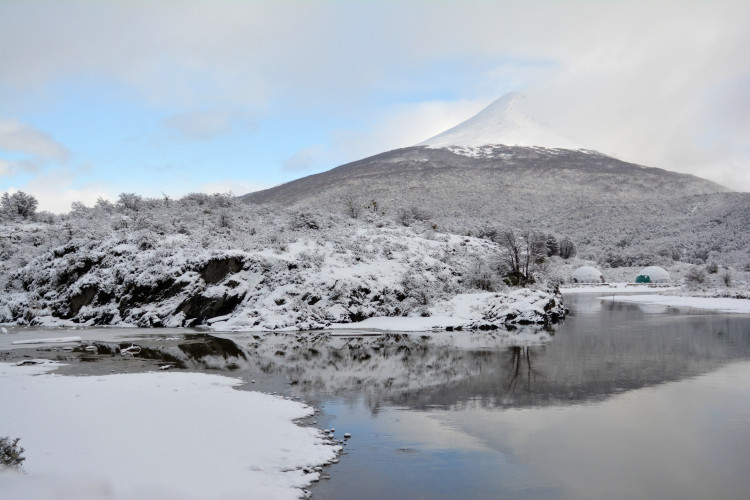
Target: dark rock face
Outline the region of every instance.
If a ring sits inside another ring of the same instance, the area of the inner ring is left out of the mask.
[[[152,275],[136,270],[132,274],[120,272],[113,273],[106,271],[117,261],[109,258],[105,252],[92,252],[92,248],[71,244],[51,250],[46,263],[54,272],[24,275],[19,273],[18,282],[24,290],[36,289],[49,297],[46,311],[20,304],[12,314],[24,323],[31,324],[37,316],[46,314],[79,323],[105,325],[124,321],[142,327],[161,327],[170,321],[175,325],[173,315],[182,313],[185,325],[205,324],[207,319],[232,313],[245,298],[245,293],[234,291],[241,283],[231,280],[224,286],[219,285],[219,291],[208,291],[212,286],[225,280],[230,274],[242,271],[244,263],[242,257],[218,256],[182,269],[183,276],[155,271]],[[85,275],[93,275],[83,283],[77,281]],[[153,305],[161,305],[154,311]]]
[[[69,303],[70,313],[69,317],[76,316],[84,306],[91,304],[94,300],[99,292],[98,286],[90,285],[82,288],[79,293],[71,297]]]
[[[237,272],[243,269],[243,260],[233,257],[228,258],[215,259],[208,262],[203,268],[200,273],[206,284],[216,284],[223,280],[228,274]]]
[[[219,297],[208,297],[198,294],[190,297],[181,304],[174,313],[184,312],[186,320],[194,320],[195,323],[200,324],[204,323],[207,319],[231,313],[242,301],[245,295],[231,295],[225,294]]]
[[[136,304],[146,303],[152,301],[162,300],[176,296],[185,286],[185,282],[177,282],[171,278],[166,278],[153,284],[145,285],[136,285],[131,288],[131,303]]]

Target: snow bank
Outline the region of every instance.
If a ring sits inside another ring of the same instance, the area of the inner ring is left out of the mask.
[[[234,208],[231,228],[205,223],[212,215],[203,208],[172,206],[132,214],[139,219],[139,227],[121,226],[121,215],[92,211],[90,219],[72,218],[67,232],[56,226],[36,228],[45,232],[42,246],[28,245],[9,262],[0,262],[0,287],[7,291],[0,295],[0,323],[49,326],[100,325],[155,327],[182,327],[209,325],[216,330],[251,331],[276,330],[313,330],[380,317],[454,316],[476,325],[551,321],[565,313],[556,294],[536,290],[530,297],[505,287],[494,267],[502,250],[497,243],[481,238],[436,232],[430,224],[405,228],[378,214],[359,220],[311,211],[279,210],[243,205]],[[445,313],[442,308],[460,307],[452,300],[460,295],[470,302],[480,302],[469,315]],[[483,292],[489,282],[496,292],[491,299]],[[57,241],[73,232],[80,237]],[[437,317],[428,327],[444,324]]]
[[[331,325],[330,329],[364,329],[411,332],[435,330],[474,329],[493,329],[504,325],[529,324],[542,324],[549,310],[561,315],[562,302],[543,291],[524,289],[501,294],[497,293],[483,293],[459,294],[449,300],[441,302],[427,309],[425,316],[399,317],[375,317],[352,323]]]
[[[611,301],[640,304],[655,305],[660,305],[670,307],[680,307],[716,311],[730,313],[735,313],[750,314],[750,299],[722,298],[680,296],[653,295],[615,295],[601,298]]]
[[[20,437],[26,458],[24,469],[31,478],[0,475],[0,488],[5,498],[167,498],[192,499],[263,498],[289,499],[302,497],[304,487],[319,476],[317,472],[305,473],[302,468],[324,464],[335,458],[338,448],[327,444],[319,430],[295,425],[292,420],[310,415],[313,410],[308,406],[267,394],[235,390],[243,382],[238,379],[198,373],[151,373],[85,377],[68,377],[47,373],[59,365],[46,361],[25,367],[0,362],[0,389],[7,403],[0,410],[0,427],[4,435]]]
[[[80,336],[70,336],[66,337],[62,337],[34,339],[29,339],[14,341],[12,343],[13,345],[30,344],[63,343],[76,343],[82,340]]]

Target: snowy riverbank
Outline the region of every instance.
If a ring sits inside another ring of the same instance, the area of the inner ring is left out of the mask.
[[[209,326],[217,330],[250,331],[319,329],[359,323],[372,318],[401,318],[427,327],[499,328],[505,325],[554,322],[566,314],[559,296],[543,285],[529,291],[506,287],[496,269],[502,246],[487,239],[439,232],[433,224],[419,223],[406,227],[377,212],[356,219],[339,215],[240,205],[229,209],[219,207],[214,214],[203,206],[171,206],[135,212],[129,217],[94,210],[72,217],[64,224],[10,224],[16,243],[5,248],[9,257],[0,264],[0,323],[46,326],[103,325],[153,327]],[[458,318],[445,322],[443,315]],[[416,319],[439,316],[433,320]]]
[[[600,294],[602,300],[626,303],[663,306],[667,307],[696,309],[730,313],[750,314],[750,300],[742,295],[735,291],[739,297],[724,297],[720,294],[728,292],[717,289],[700,291],[690,290],[682,286],[652,285],[625,283],[609,283],[611,284],[577,285],[560,286],[560,290],[563,295],[586,294]]]
[[[550,297],[549,293],[537,290],[517,289],[503,294],[493,293],[481,293],[461,294],[428,308],[428,314],[423,317],[372,317],[356,323],[331,325],[331,329],[368,329],[399,332],[438,330],[480,330],[493,329],[504,323],[508,326],[539,323],[539,319],[544,317],[550,311],[558,311],[562,304],[561,298]]]
[[[746,299],[715,297],[703,297],[652,294],[648,295],[620,295],[601,297],[604,299],[617,302],[663,306],[675,308],[685,308],[706,310],[729,313],[735,313],[750,314],[750,299]]]
[[[331,444],[318,429],[296,425],[293,420],[311,415],[314,409],[303,404],[267,394],[235,390],[243,381],[228,377],[198,373],[154,373],[124,374],[90,377],[70,377],[48,373],[60,365],[49,360],[26,366],[0,363],[0,390],[7,402],[0,411],[0,428],[4,434],[21,438],[20,445],[25,448],[24,476],[8,472],[0,474],[0,489],[6,498],[49,499],[99,499],[212,499],[245,498],[291,499],[303,496],[303,488],[320,477],[313,469],[336,458],[339,447]]]

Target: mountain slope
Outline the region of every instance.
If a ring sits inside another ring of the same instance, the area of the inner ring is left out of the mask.
[[[405,212],[428,214],[434,223],[456,231],[498,225],[541,230],[572,236],[584,254],[594,259],[617,262],[621,257],[631,263],[654,260],[648,256],[656,252],[680,254],[697,262],[728,251],[732,262],[750,261],[750,235],[746,229],[750,223],[750,194],[729,192],[727,188],[698,177],[626,162],[574,145],[522,113],[518,94],[501,98],[469,120],[416,146],[389,151],[240,198],[249,203],[273,203],[291,207],[310,207],[341,212],[354,205],[358,208],[377,202],[378,210],[406,220]]]
[[[344,200],[353,198],[362,202],[377,201],[393,208],[417,204],[439,214],[495,215],[510,210],[541,207],[538,202],[552,199],[590,197],[625,201],[721,192],[729,190],[714,183],[693,176],[627,163],[576,145],[549,128],[538,123],[524,111],[524,95],[514,91],[498,99],[474,116],[454,127],[413,147],[391,151],[350,163],[326,172],[299,179],[277,187],[243,196],[243,200],[255,203],[276,203],[334,208]]]
[[[590,151],[498,146],[483,149],[490,154],[472,157],[449,149],[436,149],[423,146],[395,150],[344,165],[326,172],[299,179],[277,187],[243,196],[244,201],[255,203],[279,203],[289,206],[312,206],[337,210],[350,196],[363,203],[374,200],[391,210],[418,205],[437,215],[480,215],[489,216],[549,208],[583,198],[606,198],[611,201],[626,201],[713,193],[727,191],[722,186],[693,176],[628,163]]]

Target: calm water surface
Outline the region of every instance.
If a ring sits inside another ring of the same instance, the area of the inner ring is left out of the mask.
[[[426,387],[375,397],[367,393],[327,399],[323,406],[336,430],[353,433],[346,455],[331,471],[332,479],[313,487],[314,499],[373,498],[528,498],[611,499],[656,498],[663,499],[748,498],[750,483],[750,320],[745,317],[710,314],[677,313],[661,308],[602,303],[591,296],[566,297],[572,313],[549,340],[535,345],[497,346],[454,353],[462,377]]]
[[[424,335],[382,334],[333,336],[324,332],[300,334],[208,334],[201,331],[96,329],[81,333],[98,351],[64,351],[55,346],[0,347],[7,359],[44,356],[68,362],[61,373],[90,374],[151,370],[165,364],[177,369],[217,371],[246,379],[244,389],[275,392],[313,403],[322,411],[304,423],[351,434],[339,463],[326,468],[327,478],[312,487],[313,499],[450,498],[607,499],[745,499],[750,489],[750,317],[736,315],[704,314],[598,301],[595,295],[572,295],[565,298],[572,314],[552,332],[534,331]],[[0,342],[35,337],[76,335],[68,331],[16,330]],[[135,344],[141,352],[123,356],[118,351]]]

